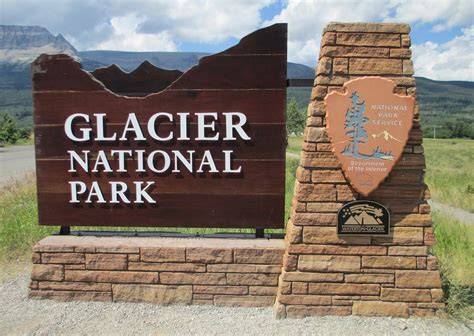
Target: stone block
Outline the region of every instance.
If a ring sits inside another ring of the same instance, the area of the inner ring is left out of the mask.
[[[193,287],[193,291],[194,293],[205,294],[209,294],[236,295],[244,295],[248,294],[248,287],[246,286],[222,286],[198,285],[194,285]]]
[[[362,268],[367,268],[400,269],[416,269],[416,257],[382,256],[362,256]]]
[[[438,271],[429,271],[420,270],[416,271],[395,271],[395,284],[397,288],[426,288],[430,289],[435,288],[441,288],[441,281],[440,276]]]
[[[338,75],[344,74],[348,74],[348,59],[346,58],[334,58],[333,63],[333,74]]]
[[[207,265],[207,272],[214,273],[268,273],[279,274],[281,271],[281,261],[279,265],[266,265],[244,264],[211,264]]]
[[[42,253],[41,258],[42,263],[45,264],[80,264],[85,262],[85,259],[84,254],[80,253],[63,253],[57,252],[59,253]]]
[[[381,297],[382,301],[407,302],[431,302],[431,295],[429,290],[423,289],[409,289],[387,288],[381,288]]]
[[[343,203],[329,202],[308,202],[306,205],[307,212],[326,213],[326,212],[337,213],[339,209],[343,206]]]
[[[59,281],[63,280],[64,274],[63,265],[51,265],[37,264],[33,264],[31,276],[31,280],[46,281]]]
[[[428,254],[428,247],[424,246],[392,246],[388,247],[388,255],[409,256],[427,256]]]
[[[98,253],[138,253],[140,252],[140,248],[136,246],[132,246],[125,244],[118,244],[120,245],[110,246],[97,246],[95,252]]]
[[[41,281],[37,287],[42,290],[77,291],[99,291],[104,292],[111,291],[111,283],[104,283],[82,282],[73,282],[61,281],[57,282],[51,281]]]
[[[299,184],[299,188],[295,189],[296,193],[295,197],[301,202],[312,201],[336,201],[336,189],[333,185],[317,184]],[[295,225],[298,225],[298,223],[294,222]]]
[[[293,282],[292,285],[292,294],[307,294],[308,287],[308,283],[306,282]]]
[[[284,251],[283,249],[234,249],[234,262],[238,264],[272,264],[281,265]]]
[[[347,316],[351,314],[351,307],[345,306],[315,306],[295,305],[291,305],[286,308],[286,313],[287,317],[292,318],[302,318],[312,316],[325,316],[329,315],[340,316]]]
[[[176,263],[168,262],[164,263],[150,262],[128,262],[128,270],[133,271],[153,271],[176,272],[206,272],[206,265],[198,263]]]
[[[406,318],[409,317],[409,309],[407,303],[397,303],[374,301],[354,301],[352,308],[352,312],[354,315],[369,316],[387,316],[402,317]]]
[[[261,286],[277,286],[278,282],[278,274],[256,274],[234,273],[228,273],[227,276],[227,284],[232,285],[240,285]]]
[[[232,263],[232,250],[228,249],[201,248],[186,248],[186,262],[209,263]]]
[[[275,286],[249,286],[249,294],[251,295],[255,295],[259,296],[262,295],[271,296],[275,296],[277,293],[277,287]]]
[[[33,252],[32,255],[31,260],[33,264],[40,264],[41,262],[41,254],[36,252]]]
[[[411,58],[411,50],[408,48],[393,48],[395,49],[390,49],[390,58],[404,58],[408,59]]]
[[[344,279],[346,283],[381,283],[379,284],[393,283],[394,281],[394,275],[392,274],[346,274]]]
[[[316,75],[323,74],[329,74],[331,73],[332,63],[332,59],[329,57],[321,57],[318,62],[318,65],[316,71]]]
[[[65,281],[97,282],[125,283],[158,283],[158,273],[154,272],[150,272],[112,271],[96,271],[88,270],[84,271],[78,270],[65,270]]]
[[[241,307],[265,307],[273,305],[275,298],[274,296],[244,296],[222,295],[214,295],[214,304],[218,306]]]
[[[310,142],[328,142],[329,140],[325,127],[306,127],[305,130],[304,137],[305,141]]]
[[[337,215],[334,213],[298,213],[294,215],[293,214],[292,219],[295,225],[304,226],[328,226],[335,225],[337,221]]]
[[[325,28],[324,32],[327,34],[327,32],[354,32],[363,33],[361,32],[369,33],[373,32],[378,33],[401,33],[408,34],[410,31],[410,27],[408,24],[392,23],[360,23],[362,22],[352,23],[330,22]]]
[[[361,260],[359,256],[346,256],[304,255],[299,256],[298,269],[302,271],[330,272],[355,272],[360,271],[360,262]]]
[[[335,156],[332,152],[302,152],[301,155],[300,163],[303,167],[316,168],[339,168],[341,167],[339,162]],[[329,201],[331,199],[326,199]]]
[[[279,298],[279,302],[288,305],[315,305],[320,306],[327,305],[331,305],[332,301],[330,296],[316,295],[281,295]]]
[[[337,33],[336,38],[336,43],[339,45],[362,46],[375,47],[373,46],[382,47],[400,47],[400,35],[398,34],[385,33],[381,34],[377,33],[355,32],[350,33],[346,32],[344,33]]]
[[[296,173],[296,178],[299,182],[303,182],[303,183],[312,181],[311,180],[311,170],[306,169],[302,167],[298,167]]]
[[[28,294],[29,298],[42,299],[52,299],[60,301],[112,301],[112,292],[98,292],[70,291],[46,290],[31,290]]]
[[[354,58],[352,57],[373,58],[388,58],[390,53],[390,48],[380,48],[353,46],[325,46],[321,52],[323,56],[334,57],[347,57]]]
[[[294,281],[316,282],[340,282],[344,280],[344,275],[341,273],[324,273],[302,272],[284,272],[283,275],[283,281],[289,281],[296,282]]]
[[[377,244],[402,245],[423,245],[423,227],[394,227],[391,232],[390,236],[373,237],[373,242]]]
[[[134,302],[146,302],[165,305],[170,304],[191,304],[193,295],[192,286],[145,285],[112,284],[113,301]]]
[[[326,295],[330,294],[341,295],[378,295],[380,292],[380,284],[355,284],[351,283],[349,284],[341,283],[343,284],[333,283],[310,283],[308,287],[308,293],[313,294],[317,294]]]
[[[403,73],[402,61],[399,59],[392,59],[370,58],[351,58],[349,62],[349,73],[352,75],[402,75]]]
[[[342,172],[342,170],[330,170],[324,169],[322,170],[313,170],[311,176],[311,181],[315,183],[344,183],[347,181],[346,180]]]
[[[303,242],[309,244],[334,244],[363,245],[370,244],[370,237],[366,236],[354,237],[339,237],[337,234],[337,229],[334,225],[334,227],[304,227],[303,232]]]
[[[86,254],[86,269],[103,270],[127,270],[127,254],[105,254],[99,253],[97,254]]]
[[[224,273],[190,273],[168,272],[160,273],[160,284],[192,284],[215,285],[226,285],[226,278]]]
[[[358,246],[336,245],[313,245],[299,244],[289,245],[288,249],[289,253],[296,254],[325,254],[348,255],[386,255],[387,247],[383,246]]]
[[[157,248],[148,248],[143,247],[145,248],[141,248],[140,255],[141,261],[150,262],[185,262],[185,248],[167,248],[163,247]]]

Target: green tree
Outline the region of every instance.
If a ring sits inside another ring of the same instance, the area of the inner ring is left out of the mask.
[[[296,100],[293,98],[287,103],[287,135],[301,135],[304,130],[306,119],[306,113],[304,109],[299,106]]]
[[[13,119],[9,114],[4,113],[4,114],[0,116],[0,143],[2,143],[15,144],[18,140],[20,137],[20,130]]]

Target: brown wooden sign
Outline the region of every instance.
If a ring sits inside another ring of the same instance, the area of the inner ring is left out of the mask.
[[[414,103],[414,97],[395,95],[393,91],[396,85],[393,81],[380,77],[365,77],[349,81],[344,84],[345,93],[333,92],[327,95],[325,99],[327,118],[327,128],[335,154],[338,158],[346,177],[354,188],[363,195],[366,196],[376,189],[379,185],[388,175],[397,161],[401,156],[409,135],[412,126]]]
[[[128,74],[113,66],[89,73],[81,69],[81,65],[67,55],[42,55],[32,64],[39,219],[41,225],[148,226],[165,227],[274,228],[283,227],[285,162],[285,128],[287,40],[287,24],[278,24],[257,31],[242,39],[239,44],[221,53],[202,58],[198,65],[184,73],[159,69],[147,62]]]

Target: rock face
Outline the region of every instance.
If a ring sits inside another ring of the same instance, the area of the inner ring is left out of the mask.
[[[54,54],[55,53],[65,53],[77,58],[77,50],[59,33],[56,37],[43,27],[34,26],[0,25],[0,62],[25,63],[29,63],[42,53]]]

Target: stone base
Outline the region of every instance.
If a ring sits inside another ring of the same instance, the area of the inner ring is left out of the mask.
[[[40,241],[33,249],[33,265],[29,297],[34,298],[65,300],[146,302],[161,304],[202,304],[250,307],[270,306],[274,303],[284,250],[284,242],[280,239],[256,239],[120,237],[49,236]]]

